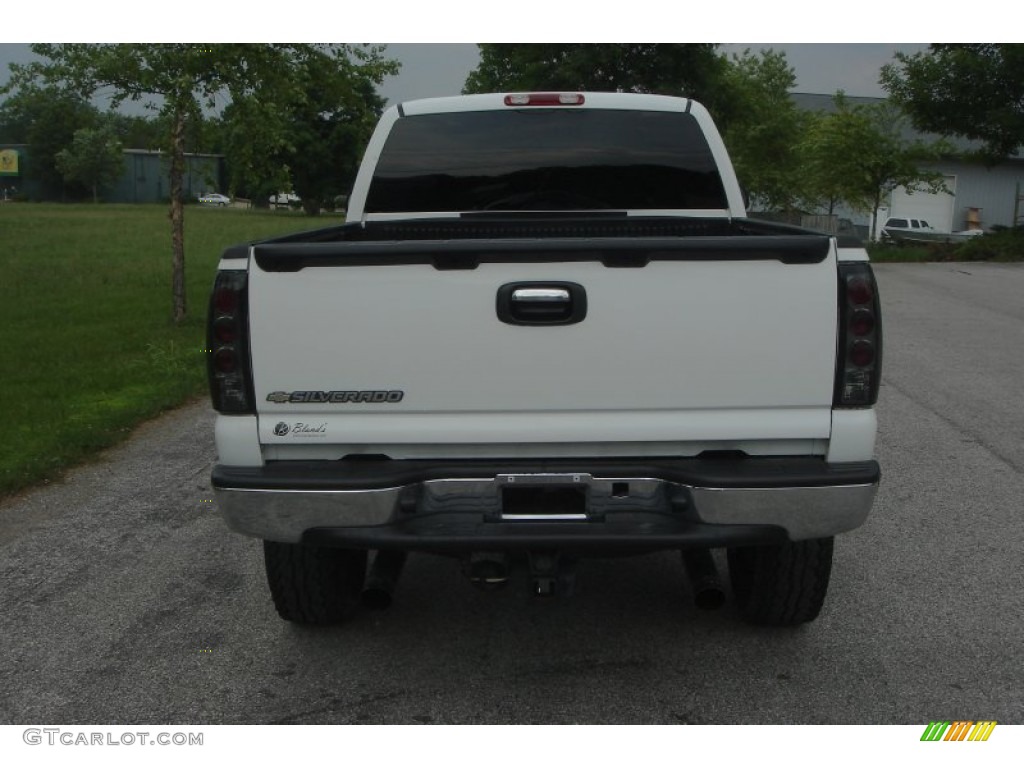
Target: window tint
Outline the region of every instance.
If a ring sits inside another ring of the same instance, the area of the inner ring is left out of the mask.
[[[886,223],[885,227],[904,228],[908,228],[908,223],[906,219],[890,218]]]
[[[928,222],[924,220],[920,220],[920,223],[921,227],[926,228],[931,228]]]
[[[413,116],[399,119],[392,128],[375,171],[366,206],[367,212],[618,209],[719,209],[727,207],[724,191],[712,154],[694,117],[684,113],[573,109],[512,109]]]
[[[919,224],[918,220],[910,220],[911,226],[913,228],[919,228]]]

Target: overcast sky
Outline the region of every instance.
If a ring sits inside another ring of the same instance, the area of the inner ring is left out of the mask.
[[[748,47],[755,51],[765,48],[773,48],[784,51],[796,74],[798,91],[830,94],[840,89],[853,96],[884,96],[878,84],[879,70],[882,65],[891,61],[896,50],[911,51],[923,49],[924,44],[788,44],[748,43],[724,45],[722,50],[728,54],[737,53]],[[479,62],[476,44],[403,43],[388,45],[388,55],[402,62],[400,75],[385,79],[381,91],[390,103],[419,98],[459,94],[468,74]],[[8,63],[29,61],[31,57],[28,44],[0,44],[0,83],[6,82],[9,74]]]
[[[880,67],[891,61],[896,50],[911,51],[926,48],[924,44],[789,44],[748,43],[723,45],[723,51],[729,54],[742,52],[746,47],[756,51],[767,48],[783,50],[797,77],[796,91],[831,94],[840,89],[853,96],[884,96],[878,82]],[[403,62],[401,74],[384,82],[382,92],[389,100],[397,101],[426,97],[459,94],[469,72],[478,63],[477,48],[472,44],[393,44],[388,47],[390,55]]]

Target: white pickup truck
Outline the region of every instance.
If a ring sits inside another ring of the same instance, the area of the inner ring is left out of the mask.
[[[834,536],[865,522],[881,475],[873,457],[882,342],[879,297],[866,253],[857,242],[748,219],[730,160],[707,110],[692,100],[651,95],[588,93],[513,93],[419,100],[392,107],[382,116],[358,174],[344,225],[228,248],[220,262],[210,304],[208,370],[216,421],[217,463],[211,476],[217,503],[230,528],[263,540],[270,592],[283,619],[316,624],[345,620],[359,604],[387,605],[407,552],[459,556],[471,581],[483,587],[500,585],[519,569],[539,595],[569,592],[579,557],[679,550],[699,606],[716,608],[724,598],[711,550],[724,548],[737,611],[754,624],[793,625],[815,619],[823,604],[830,575]]]

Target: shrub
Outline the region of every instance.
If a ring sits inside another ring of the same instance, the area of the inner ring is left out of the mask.
[[[970,261],[1024,261],[1024,229],[1018,227],[1013,229],[1005,229],[977,237],[959,245],[956,252],[957,260]]]

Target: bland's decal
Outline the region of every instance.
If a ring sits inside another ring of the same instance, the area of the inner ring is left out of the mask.
[[[404,392],[400,390],[378,390],[374,391],[300,391],[288,392],[276,391],[267,395],[266,401],[280,404],[287,403],[397,403],[403,400]]]
[[[290,433],[293,436],[324,436],[327,431],[327,423],[313,424],[298,422],[291,426],[284,422],[280,422],[275,425],[273,432],[275,436],[285,436]]]

